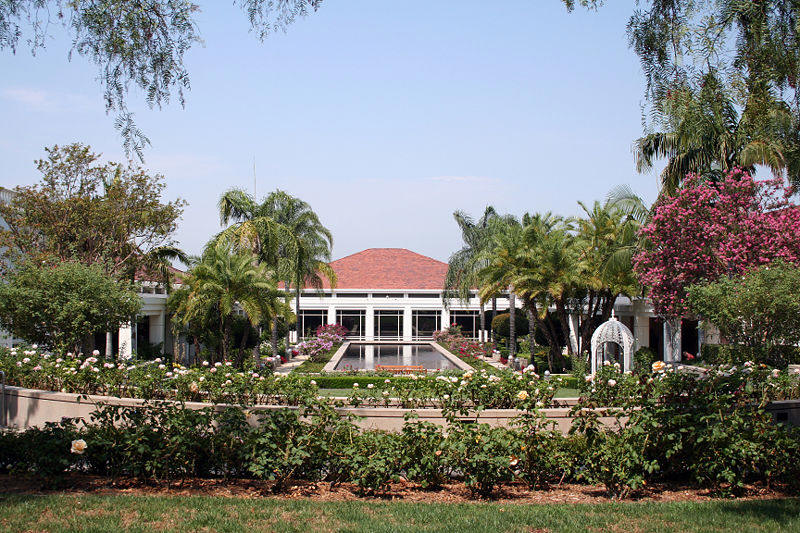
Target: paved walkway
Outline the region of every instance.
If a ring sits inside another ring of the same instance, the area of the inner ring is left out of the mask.
[[[274,372],[280,374],[287,374],[299,366],[309,358],[305,355],[299,355],[290,361],[281,365],[276,368]]]

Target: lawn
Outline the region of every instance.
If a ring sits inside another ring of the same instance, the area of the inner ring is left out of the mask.
[[[130,531],[366,531],[382,532],[423,531],[518,532],[531,531],[573,532],[610,530],[651,532],[670,531],[800,531],[800,499],[663,503],[609,503],[590,505],[522,505],[503,503],[435,504],[423,503],[346,501],[320,502],[306,500],[260,499],[202,496],[62,495],[0,495],[0,530],[7,532],[28,531],[83,531],[87,532]]]

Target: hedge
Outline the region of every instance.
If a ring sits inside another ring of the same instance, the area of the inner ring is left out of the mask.
[[[800,364],[800,347],[794,346],[775,346],[769,353],[764,347],[753,347],[737,345],[704,344],[701,349],[701,361],[709,365],[728,364],[738,365],[748,361],[767,364],[771,366],[784,368],[789,364]]]

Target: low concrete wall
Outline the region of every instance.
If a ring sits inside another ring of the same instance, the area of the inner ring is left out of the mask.
[[[6,397],[7,423],[9,427],[20,429],[32,427],[41,427],[48,422],[58,422],[65,418],[82,418],[88,421],[97,404],[102,403],[124,406],[140,406],[145,402],[139,399],[121,398],[105,396],[83,396],[76,394],[28,389],[7,386]],[[413,409],[374,407],[365,408],[342,408],[338,410],[344,414],[348,413],[361,418],[355,423],[364,428],[398,431],[403,427],[405,415],[413,411],[419,416],[419,420],[445,425],[445,420],[440,409]],[[486,409],[479,414],[477,421],[495,426],[508,426],[512,419],[520,415],[520,411],[512,409]],[[567,432],[572,424],[572,419],[569,415],[569,408],[558,408],[542,409],[543,414],[554,423],[556,428],[562,432]],[[251,421],[256,422],[258,411],[282,409],[286,406],[259,405],[247,408],[253,414]],[[186,406],[193,409],[207,408],[212,404],[197,402],[186,402]],[[608,425],[617,423],[613,417],[601,416],[601,422]],[[229,406],[224,404],[218,404],[216,408],[221,409]],[[474,420],[474,417],[459,417],[465,420]]]

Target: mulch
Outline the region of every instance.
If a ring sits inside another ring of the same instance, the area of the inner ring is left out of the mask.
[[[392,483],[391,488],[386,494],[375,496],[360,495],[356,486],[348,483],[333,486],[326,482],[297,482],[279,492],[274,491],[274,483],[256,480],[190,479],[172,482],[146,482],[130,478],[118,479],[75,474],[67,477],[54,486],[39,479],[0,474],[0,494],[34,494],[172,496],[205,496],[291,500],[306,500],[318,502],[353,501],[394,501],[428,503],[471,503],[485,501],[471,494],[463,483],[448,484],[437,490],[426,490],[413,483],[403,481]],[[523,484],[508,484],[497,490],[491,501],[515,504],[594,504],[614,501],[606,492],[603,486],[563,484],[544,490],[530,490]],[[633,494],[627,501],[650,502],[696,502],[720,499],[708,490],[679,484],[660,483],[649,485]],[[759,485],[753,485],[746,488],[738,500],[759,500],[798,496],[796,494]]]

